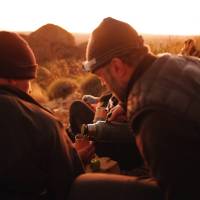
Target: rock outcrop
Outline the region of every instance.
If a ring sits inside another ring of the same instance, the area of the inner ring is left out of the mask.
[[[31,33],[27,39],[28,43],[29,43],[35,54],[39,64],[40,64],[51,61],[57,59],[61,59],[69,57],[73,57],[76,46],[75,41],[75,39],[73,35],[64,29],[56,25],[50,24],[48,24],[41,27],[37,30]]]

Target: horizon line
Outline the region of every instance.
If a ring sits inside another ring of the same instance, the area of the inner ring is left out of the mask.
[[[165,33],[167,34],[161,33],[139,33],[139,35],[140,35],[144,36],[142,35],[158,36],[168,36],[183,37],[196,37],[200,36],[200,34],[169,34]],[[69,33],[76,34],[90,35],[92,33],[90,32],[84,32],[70,31],[72,32],[68,31]],[[34,31],[12,31],[14,32],[21,33],[25,33],[29,34],[36,31],[37,29]]]
[[[176,34],[160,33],[149,33],[145,32],[147,33],[138,32],[138,34],[144,36],[142,35],[158,36],[168,36],[183,37],[195,37],[200,36],[200,34]],[[43,26],[40,26],[40,27],[36,29],[31,31],[32,30],[9,30],[0,28],[0,31],[7,31],[19,33],[23,34],[24,33],[29,34],[36,31]],[[66,29],[58,25],[54,24],[52,25],[58,26],[64,29],[65,30],[70,33],[76,34],[80,34],[87,35],[91,34],[91,32],[87,32],[83,31],[84,32],[79,31],[81,32],[77,31],[69,31]]]

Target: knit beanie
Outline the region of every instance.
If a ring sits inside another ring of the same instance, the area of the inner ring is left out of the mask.
[[[28,44],[22,37],[15,33],[11,32],[4,31],[0,31],[0,78],[19,79],[32,79],[36,77],[37,63],[34,55],[33,52]]]
[[[100,24],[92,33],[89,39],[86,52],[86,61],[84,62],[84,66],[83,66],[86,71],[90,71],[93,72],[100,67],[108,62],[115,56],[121,56],[130,52],[131,51],[137,50],[144,47],[143,45],[143,41],[141,41],[141,36],[139,36],[135,29],[128,24],[124,22],[108,17],[103,20]]]

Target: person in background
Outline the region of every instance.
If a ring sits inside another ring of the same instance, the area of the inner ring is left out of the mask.
[[[62,200],[67,199],[68,194],[71,184],[76,177],[84,172],[82,163],[72,143],[66,133],[62,125],[49,111],[44,108],[29,95],[30,89],[30,81],[36,77],[37,66],[38,67],[34,54],[26,41],[16,33],[4,31],[0,31],[0,138],[0,161],[1,165],[0,169],[0,199],[7,199],[11,200],[18,199],[22,200],[33,199],[43,199]]]
[[[181,55],[187,56],[191,56],[200,57],[200,52],[196,47],[195,41],[192,39],[187,39],[184,43],[184,45],[180,52]]]
[[[107,116],[107,114],[111,108],[111,105],[113,108],[115,104],[116,106],[116,99],[113,98],[111,92],[104,92],[100,97],[96,97],[91,95],[83,95],[82,100],[77,100],[73,101],[70,107],[69,112],[69,121],[71,132],[75,135],[81,132],[81,128],[82,124],[93,123],[94,121],[94,123],[98,120],[106,120]]]
[[[136,146],[135,141],[133,135],[130,130],[128,125],[126,115],[123,106],[123,104],[109,91],[103,93],[100,97],[95,97],[91,95],[84,95],[81,101],[77,100],[72,103],[70,107],[69,114],[69,118],[70,126],[68,130],[69,134],[73,141],[74,136],[83,131],[83,125],[90,126],[92,125],[98,127],[96,132],[91,134],[92,140],[94,140],[95,150],[96,154],[101,157],[109,157],[113,160],[117,161],[122,173],[137,174],[135,173],[142,175],[146,174],[146,170],[143,167],[143,162],[140,154]],[[100,124],[98,122],[104,122]]]
[[[194,57],[187,57],[178,55],[164,54],[161,56],[157,56],[151,53],[144,43],[142,38],[133,27],[124,22],[108,17],[101,22],[98,27],[93,30],[88,43],[84,65],[85,70],[92,72],[104,80],[107,86],[122,102],[126,102],[126,107],[127,117],[135,135],[136,139],[136,143],[146,164],[150,171],[151,175],[159,185],[165,195],[165,199],[175,200],[190,199],[199,199],[200,159],[199,155],[200,149],[200,111],[199,107],[200,103],[200,60]]]

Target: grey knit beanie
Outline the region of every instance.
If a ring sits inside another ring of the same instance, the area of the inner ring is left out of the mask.
[[[33,52],[28,44],[22,37],[15,33],[11,32],[4,31],[0,31],[0,78],[21,79],[31,79],[36,77],[37,63],[34,55]]]
[[[126,54],[130,52],[131,51],[137,50],[144,47],[143,42],[142,40],[141,42],[141,36],[139,36],[135,29],[128,24],[124,22],[108,17],[103,20],[100,24],[92,33],[89,39],[86,52],[86,60],[84,63],[84,67],[86,71],[90,71],[93,72],[97,69],[111,60],[114,56],[118,56]]]

